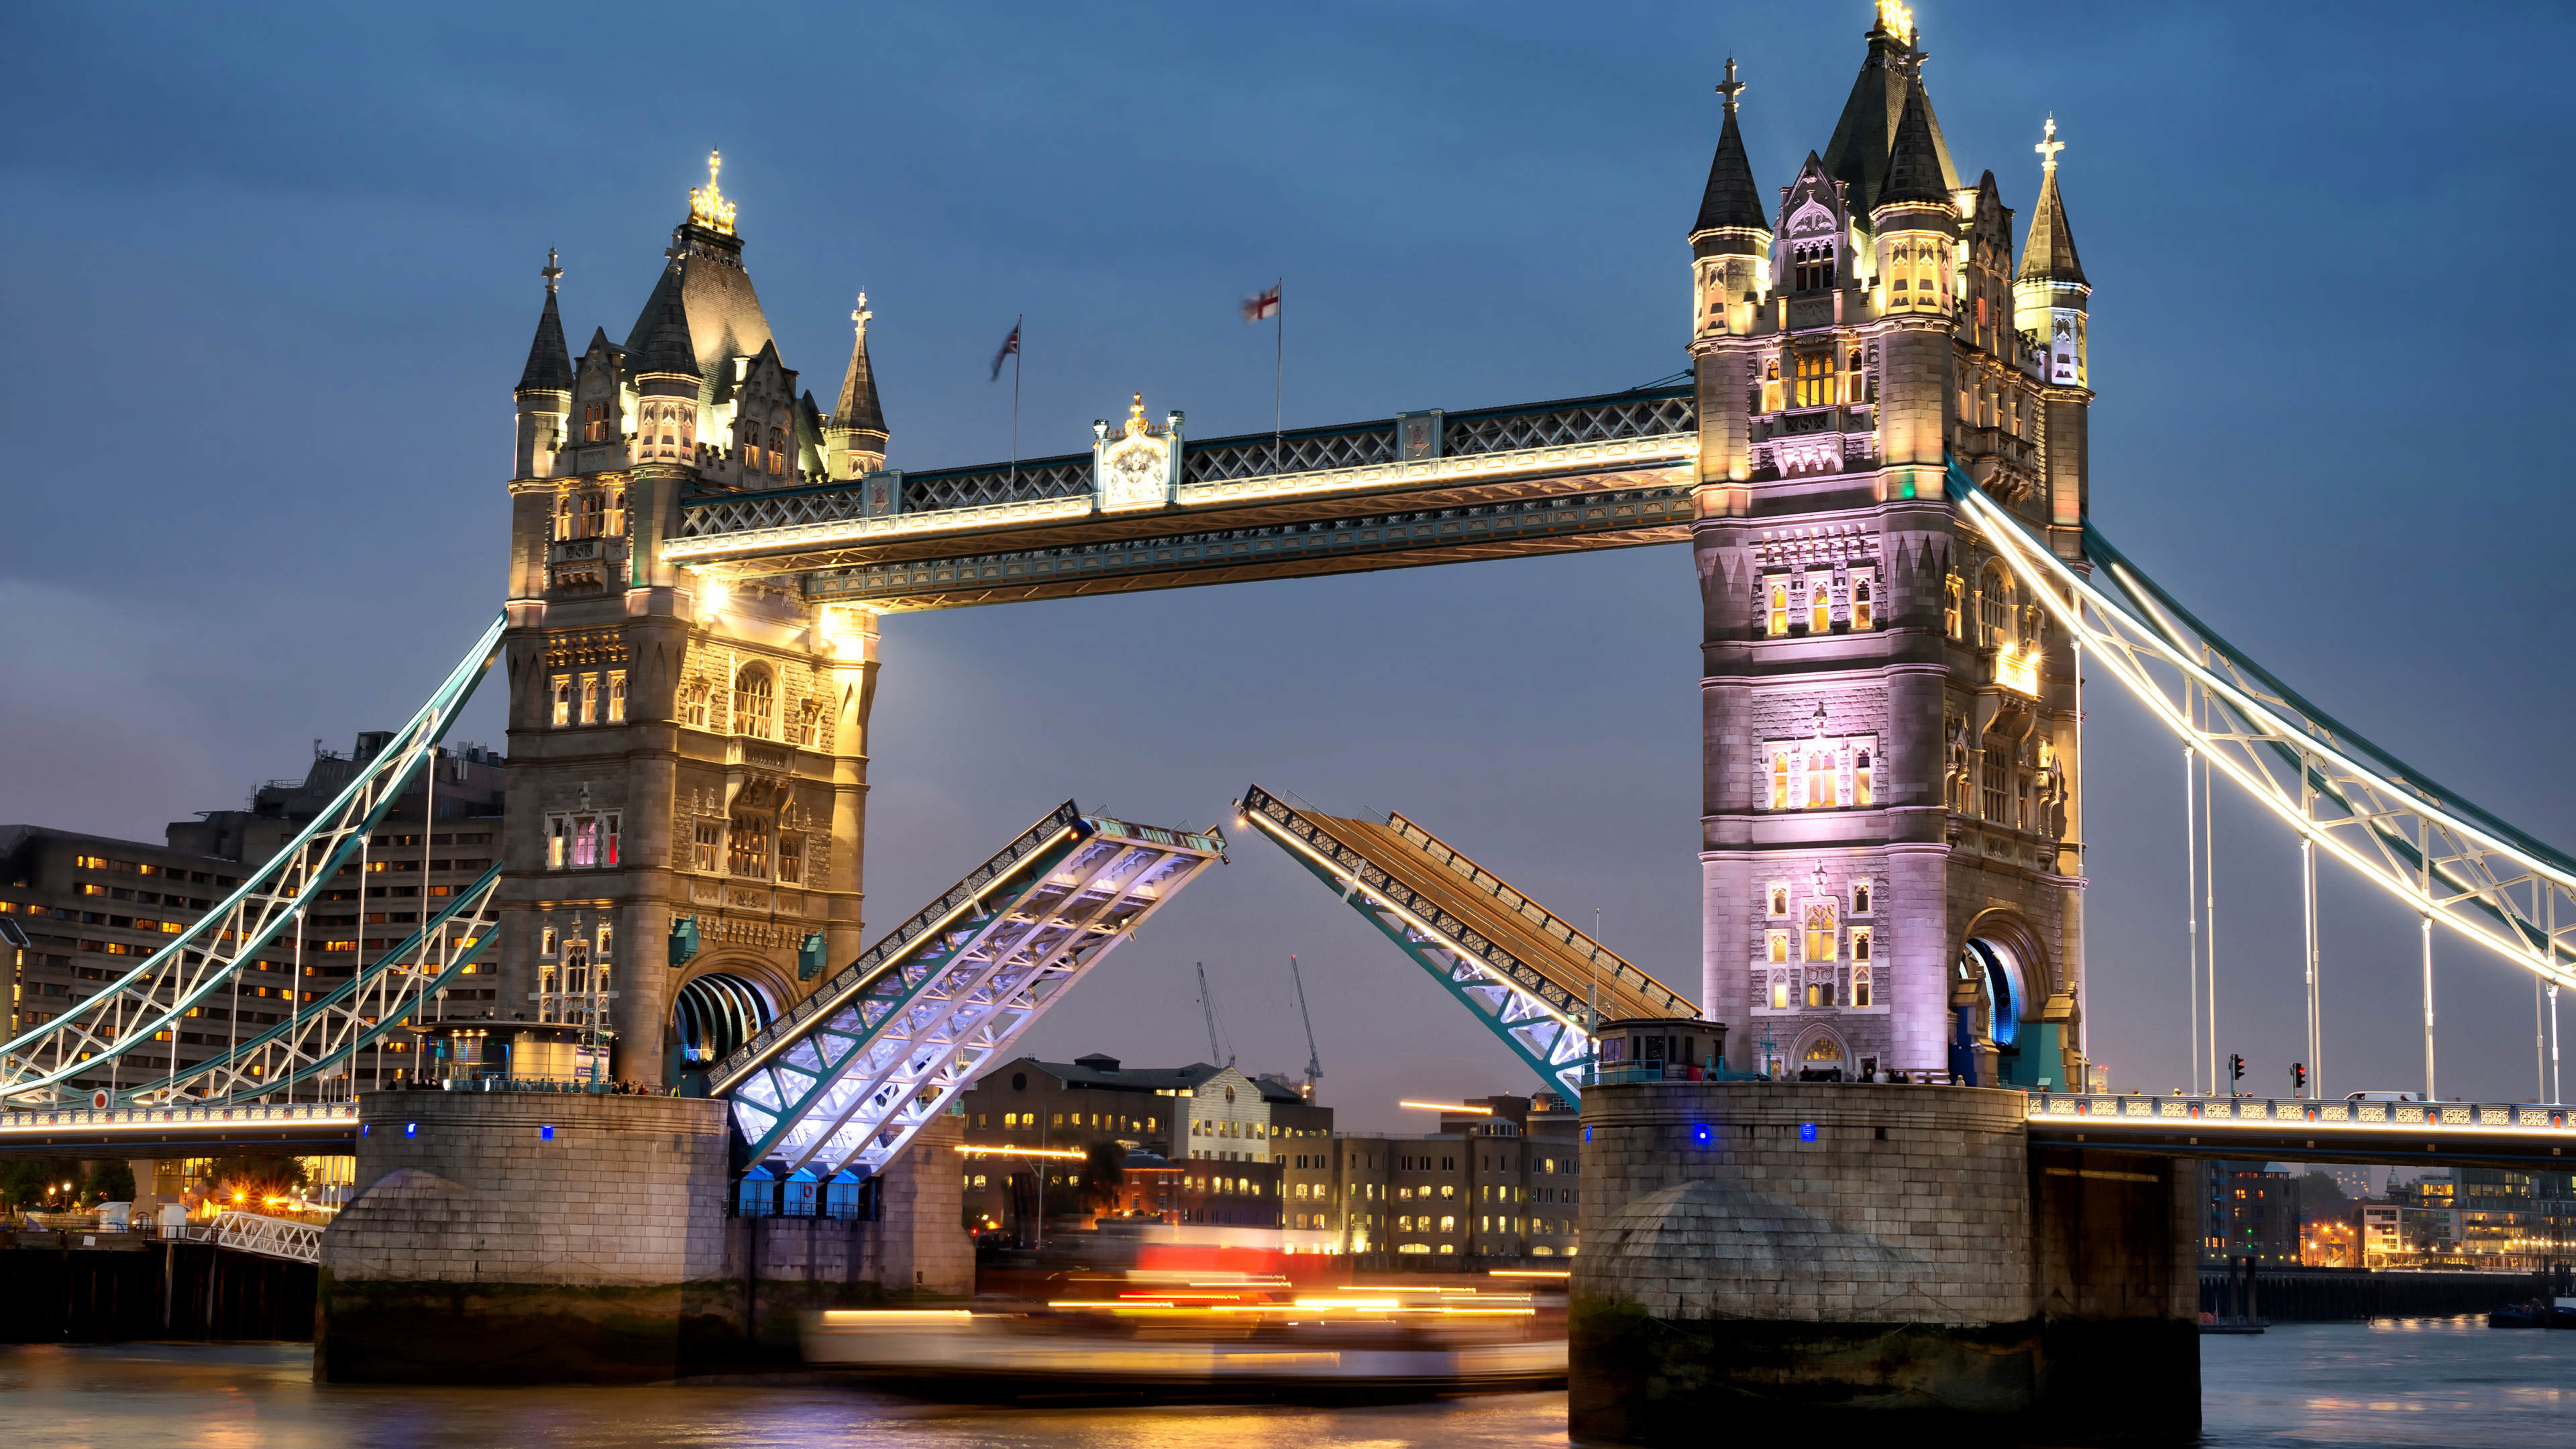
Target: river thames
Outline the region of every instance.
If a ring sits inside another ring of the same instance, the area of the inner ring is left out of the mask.
[[[1526,1394],[1372,1408],[1198,1407],[1040,1411],[929,1405],[830,1386],[521,1389],[316,1387],[310,1380],[311,1349],[304,1345],[0,1347],[0,1443],[15,1449],[221,1446],[225,1449],[477,1449],[535,1443],[622,1449],[1024,1449],[1209,1449],[1472,1449],[1565,1443],[1563,1394]],[[2205,1445],[2576,1445],[2576,1333],[2490,1330],[2476,1319],[2278,1326],[2265,1336],[2203,1340]]]

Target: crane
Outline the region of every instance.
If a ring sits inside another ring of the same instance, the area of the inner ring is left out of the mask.
[[[1197,965],[1201,1001],[1206,1022],[1210,1047],[1210,1059],[1212,1063],[1222,1052],[1218,1040],[1219,1035],[1203,961]],[[1229,1067],[1235,1064],[1232,1056],[1227,1055],[1224,1064]]]
[[[1309,1061],[1305,1070],[1305,1097],[1310,1101],[1314,1098],[1315,1085],[1322,1075],[1306,997],[1303,991],[1297,956],[1291,952],[1292,981],[1295,985],[1310,1052]]]

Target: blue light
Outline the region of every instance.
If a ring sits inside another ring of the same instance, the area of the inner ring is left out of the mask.
[[[371,1132],[371,1124],[361,1124],[361,1136],[369,1135]]]
[[[417,1123],[406,1122],[404,1129],[404,1134],[406,1138],[411,1138],[416,1137],[417,1131]]]
[[[1817,1142],[1817,1125],[1812,1123],[1800,1124],[1800,1141],[1805,1142]]]
[[[1592,1128],[1588,1125],[1583,1128],[1583,1141],[1588,1142],[1592,1140]]]
[[[555,1128],[551,1125],[540,1125],[540,1140],[549,1142],[554,1140]]]
[[[1698,1144],[1704,1146],[1710,1143],[1712,1136],[1712,1129],[1707,1124],[1699,1124],[1694,1127],[1693,1134],[1694,1141]]]

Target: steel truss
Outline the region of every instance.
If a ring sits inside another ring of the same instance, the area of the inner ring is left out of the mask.
[[[1595,1019],[1633,1011],[1675,1017],[1697,1017],[1697,1009],[1518,892],[1465,862],[1479,893],[1602,973],[1612,1001],[1597,1011],[1580,981],[1554,978],[1480,934],[1428,895],[1411,889],[1333,833],[1329,821],[1252,785],[1238,805],[1242,816],[1324,883],[1469,1009],[1532,1070],[1575,1103],[1582,1097],[1582,1078],[1593,1062]],[[1416,829],[1406,836],[1417,848],[1444,853],[1454,871],[1464,860]]]
[[[318,1263],[323,1229],[311,1224],[242,1211],[227,1211],[218,1215],[211,1238],[216,1246],[274,1258],[310,1264]]]
[[[432,754],[498,653],[507,614],[497,617],[430,698],[315,819],[211,911],[121,977],[55,1019],[0,1045],[0,1097],[19,1105],[43,1105],[71,1098],[70,1077],[106,1071],[114,1083],[130,1065],[148,1085],[167,1086],[179,1028],[192,1011],[210,1012],[241,964],[254,958],[291,925],[299,925],[316,890],[347,862]],[[91,1095],[94,1103],[132,1099],[132,1088],[112,1085]]]
[[[732,1054],[709,1075],[710,1090],[729,1097],[754,1163],[783,1159],[787,1169],[878,1171],[985,1068],[1001,1060],[1025,1027],[1226,849],[1221,834],[1171,831],[1082,814],[1068,801],[874,946],[817,992]]]
[[[2439,785],[2311,704],[2201,622],[2121,554],[2088,522],[2082,531],[2084,551],[2097,567],[2090,575],[2056,554],[2025,524],[1951,464],[1947,489],[1997,552],[2094,661],[2109,669],[2167,728],[2297,833],[2423,915],[2557,986],[2576,984],[2576,862]]]
[[[347,981],[284,1021],[212,1058],[128,1090],[125,1099],[138,1103],[226,1102],[286,1090],[309,1079],[334,1079],[360,1050],[421,1015],[434,998],[480,956],[494,935],[493,908],[503,867],[496,863],[425,926]],[[209,1007],[199,1021],[211,1020],[219,1008]]]

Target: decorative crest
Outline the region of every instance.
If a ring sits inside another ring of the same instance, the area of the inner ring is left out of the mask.
[[[555,293],[558,280],[563,272],[558,263],[557,249],[550,247],[547,265],[541,271],[549,295]]]
[[[1726,61],[1726,80],[1715,87],[1716,92],[1722,96],[1726,113],[1733,114],[1737,108],[1739,94],[1748,87],[1737,79],[1737,64],[1735,58],[1729,57]]]
[[[872,317],[872,313],[867,306],[867,297],[864,290],[857,294],[855,307],[850,315],[859,333],[863,336],[867,323]]]
[[[1125,425],[1124,435],[1129,437],[1142,436],[1150,433],[1151,429],[1145,418],[1141,398],[1141,392],[1134,394],[1129,417]]]
[[[690,215],[692,223],[723,234],[732,235],[735,229],[736,206],[723,198],[718,185],[721,162],[720,152],[711,151],[708,166],[708,182],[704,189],[692,189],[690,196]]]
[[[1911,48],[1915,39],[1915,24],[1911,7],[1897,0],[1878,0],[1877,8],[1878,27]]]
[[[2054,172],[2058,164],[2057,153],[2066,148],[2065,144],[2056,140],[2056,128],[2052,113],[2045,122],[2043,140],[2035,145],[2034,150],[2042,155],[2044,171]]]

